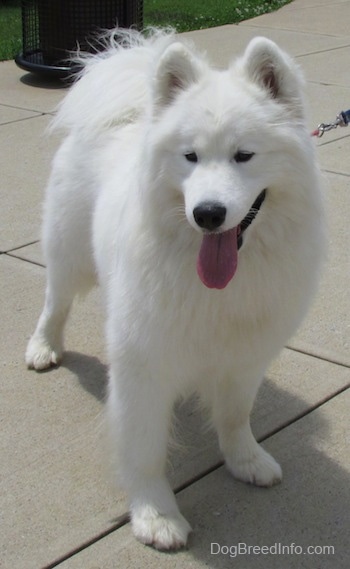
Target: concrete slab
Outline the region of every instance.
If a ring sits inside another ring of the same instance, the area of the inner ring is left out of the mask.
[[[344,128],[338,128],[338,134],[344,133],[342,138],[332,142],[326,143],[319,148],[319,155],[323,168],[334,173],[338,173],[348,177],[347,181],[345,181],[348,190],[347,195],[347,203],[349,204],[350,169],[349,159],[350,147],[350,130],[349,126]],[[346,207],[346,202],[344,202],[344,206]],[[345,213],[343,209],[343,215]]]
[[[350,307],[349,284],[350,251],[348,246],[349,238],[348,230],[349,208],[349,177],[332,174],[328,173],[326,190],[328,205],[328,219],[330,239],[328,258],[317,296],[304,324],[298,333],[288,344],[293,347],[345,365],[350,365],[350,328],[349,323]],[[331,144],[343,144],[343,141],[338,141]]]
[[[191,39],[201,49],[207,52],[212,62],[219,67],[225,67],[236,56],[242,53],[248,43],[253,37],[261,35],[269,38],[274,41],[289,53],[295,57],[311,53],[321,52],[343,46],[349,43],[347,39],[340,37],[340,38],[324,36],[316,34],[309,34],[281,29],[280,27],[276,26],[270,29],[263,26],[249,26],[250,20],[241,25],[228,25],[202,30],[198,30],[182,34],[182,36]]]
[[[75,307],[67,330],[66,353],[61,367],[46,373],[38,374],[26,370],[23,361],[25,345],[40,312],[44,288],[44,269],[2,254],[0,261],[2,296],[6,301],[1,308],[1,320],[6,331],[0,349],[4,380],[1,385],[1,419],[4,425],[1,448],[0,478],[6,481],[6,490],[0,497],[3,520],[0,546],[4,551],[2,558],[4,568],[25,569],[42,566],[97,535],[111,528],[127,512],[123,495],[113,491],[106,467],[109,458],[104,455],[103,414],[103,402],[106,384],[106,371],[99,296],[97,291]],[[252,420],[254,431],[260,439],[303,414],[326,398],[344,388],[348,380],[348,370],[286,349],[269,371],[255,407]],[[196,410],[192,401],[177,408],[179,428],[178,438],[183,447],[172,454],[169,476],[176,489],[221,462],[215,434],[206,431],[203,418]]]
[[[301,56],[298,60],[302,66],[308,81],[312,81],[320,83],[330,84],[343,87],[350,87],[350,77],[348,71],[348,65],[350,53],[350,36],[348,46],[339,48],[325,52],[316,53],[309,55]],[[343,102],[347,110],[349,107],[349,100]],[[350,21],[350,2],[349,5],[349,12],[348,21]]]
[[[0,104],[0,125],[2,125],[27,119],[33,117],[40,116],[40,114],[33,111],[28,111]]]
[[[263,15],[246,21],[241,24],[243,26],[247,25],[252,26],[283,29],[314,34],[322,34],[328,36],[346,36],[349,38],[350,2],[335,1],[331,3],[315,2],[308,6],[301,2],[292,9],[288,5],[275,12]]]
[[[1,90],[0,93],[0,104],[8,105],[14,107],[42,112],[52,113],[61,99],[67,86],[61,82],[48,82],[32,74],[27,73],[17,67],[14,61],[5,61],[0,63]]]
[[[42,203],[43,196],[49,173],[52,157],[60,139],[58,135],[46,136],[45,131],[49,124],[49,116],[41,116],[23,121],[7,124],[1,126],[1,149],[0,156],[1,190],[0,229],[0,251],[6,251],[33,241],[39,238],[40,234]]]
[[[106,378],[106,369],[103,363],[103,335],[98,320],[98,298],[90,296],[82,312],[94,311],[94,318],[84,320],[80,305],[74,312],[74,327],[69,328],[67,341],[71,347],[62,368],[41,374],[31,373],[25,369],[23,358],[26,343],[41,309],[44,285],[44,269],[4,255],[0,258],[1,286],[1,297],[7,301],[1,304],[1,319],[3,331],[1,346],[2,379],[1,386],[1,421],[2,427],[0,477],[6,484],[1,493],[2,530],[0,540],[1,559],[4,567],[40,567],[51,557],[81,541],[88,535],[95,532],[97,527],[104,528],[109,515],[113,518],[118,497],[112,495],[104,465],[107,459],[103,455],[101,441],[101,414]]]
[[[160,566],[164,569],[202,568],[225,569],[234,566],[240,569],[259,568],[279,569],[284,566],[290,569],[328,569],[332,567],[347,569],[349,561],[348,541],[350,497],[349,489],[350,469],[348,442],[350,392],[347,391],[271,438],[266,444],[267,449],[280,459],[284,469],[284,479],[280,485],[267,490],[248,486],[233,480],[224,468],[220,468],[180,493],[178,498],[182,511],[193,525],[194,533],[190,541],[190,549],[171,555],[158,552],[135,542],[127,525],[62,563],[62,569],[114,569],[119,566],[127,569],[144,568]],[[247,546],[273,548],[248,553]],[[241,544],[239,553],[233,549]]]

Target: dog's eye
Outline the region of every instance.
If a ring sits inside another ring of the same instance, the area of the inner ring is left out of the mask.
[[[234,156],[234,158],[235,162],[239,163],[248,162],[254,155],[254,153],[252,152],[238,151]]]
[[[187,153],[184,155],[187,161],[195,163],[198,162],[198,157],[196,153],[194,152],[189,152],[191,153]]]

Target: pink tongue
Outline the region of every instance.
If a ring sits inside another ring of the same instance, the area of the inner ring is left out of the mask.
[[[237,227],[222,233],[204,235],[197,261],[197,272],[203,284],[209,288],[221,289],[225,288],[236,272],[237,264]]]

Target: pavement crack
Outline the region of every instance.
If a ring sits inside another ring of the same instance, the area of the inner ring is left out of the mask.
[[[116,531],[125,525],[129,522],[129,514],[122,514],[118,519],[118,520],[107,529],[101,532],[83,543],[50,563],[42,567],[41,569],[53,569],[74,556],[106,537],[115,531]]]

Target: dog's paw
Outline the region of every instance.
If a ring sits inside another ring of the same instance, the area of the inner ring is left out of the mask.
[[[25,358],[26,364],[29,369],[33,369],[40,371],[50,368],[50,367],[59,365],[62,355],[62,349],[56,349],[49,345],[49,343],[43,339],[39,339],[34,336],[29,342],[26,352]]]
[[[144,544],[152,546],[159,550],[178,550],[186,545],[188,536],[191,531],[191,527],[184,517],[179,512],[166,515],[162,515],[150,508],[148,511],[141,514],[134,514],[132,517],[132,526],[135,537]]]
[[[269,487],[280,482],[282,478],[282,471],[280,466],[270,454],[266,452],[263,448],[257,444],[251,452],[243,453],[238,453],[236,457],[233,456],[228,459],[226,457],[226,463],[228,468],[235,478],[248,483],[254,484],[258,486]]]

